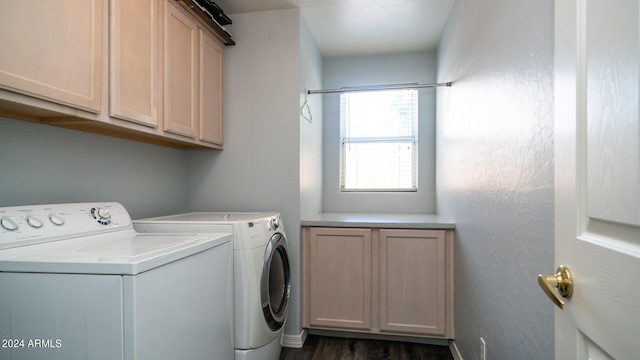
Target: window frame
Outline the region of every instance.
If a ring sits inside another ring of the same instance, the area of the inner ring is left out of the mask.
[[[417,89],[394,89],[392,90],[386,90],[348,91],[341,93],[340,100],[340,157],[339,186],[340,192],[418,192],[418,153],[419,115],[418,111],[419,105],[419,98]],[[402,144],[411,143],[411,163],[410,167],[411,173],[409,177],[411,183],[409,187],[347,187],[347,147],[352,144],[374,144],[377,143]],[[411,92],[410,113],[409,126],[412,134],[406,135],[372,136],[351,136],[345,106],[345,100],[344,96],[348,96],[353,93],[373,93],[386,92],[390,93],[407,92]]]

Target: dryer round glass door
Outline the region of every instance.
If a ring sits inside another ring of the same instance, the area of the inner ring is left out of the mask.
[[[276,331],[280,330],[285,322],[290,294],[290,274],[289,261],[285,237],[280,233],[276,233],[271,238],[267,246],[263,261],[261,279],[261,298],[262,308],[265,320],[271,330]]]

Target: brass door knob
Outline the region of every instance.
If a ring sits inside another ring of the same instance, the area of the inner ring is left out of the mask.
[[[544,275],[540,274],[538,277],[538,282],[540,286],[545,293],[559,308],[564,309],[565,302],[558,296],[558,292],[563,298],[571,298],[573,291],[573,280],[571,272],[567,267],[561,265],[558,268],[555,275]],[[557,292],[553,289],[557,287]]]

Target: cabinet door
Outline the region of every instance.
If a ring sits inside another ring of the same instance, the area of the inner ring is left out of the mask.
[[[2,52],[0,59],[0,87],[44,99],[97,113],[101,110],[101,101],[103,54],[103,40],[106,11],[103,0],[21,0],[19,1],[0,1],[0,13],[2,17],[0,24],[0,41]]]
[[[223,144],[223,79],[222,75],[223,65],[223,47],[215,38],[201,29],[199,30],[200,46],[200,53],[199,100],[200,140],[219,145]]]
[[[371,253],[372,247],[370,229],[310,228],[309,241],[309,318],[310,326],[370,331],[372,315],[371,302]]]
[[[110,95],[110,116],[154,127],[158,127],[158,35],[160,30],[158,22],[159,0],[111,0],[110,7]]]
[[[163,78],[164,84],[164,130],[168,132],[186,136],[195,139],[197,131],[197,94],[198,88],[197,75],[198,67],[197,45],[198,28],[196,23],[186,15],[175,5],[171,1],[165,0],[164,45],[164,74]]]
[[[432,230],[380,230],[380,330],[384,332],[443,336],[447,335],[447,271],[448,265],[447,260],[445,231]]]

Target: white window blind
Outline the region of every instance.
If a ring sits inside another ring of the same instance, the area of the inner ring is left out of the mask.
[[[418,97],[416,89],[402,90],[347,92],[341,95],[341,191],[417,191]]]

